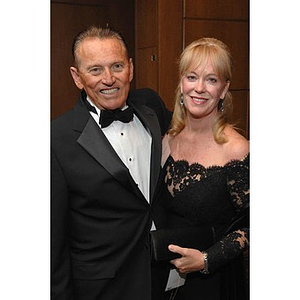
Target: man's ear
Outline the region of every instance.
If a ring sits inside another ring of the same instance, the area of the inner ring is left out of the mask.
[[[82,84],[81,79],[76,68],[74,67],[70,67],[70,72],[72,76],[73,80],[75,84],[80,90],[83,89],[83,85]]]
[[[130,79],[129,77],[131,83],[132,80],[134,75],[134,67],[133,62],[131,57],[129,60],[130,75]]]

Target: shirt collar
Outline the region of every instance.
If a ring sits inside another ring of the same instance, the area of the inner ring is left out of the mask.
[[[91,106],[95,107],[96,111],[97,111],[97,115],[100,116],[100,114],[101,110],[95,105],[94,104],[92,100],[90,99],[88,95],[87,96],[87,100],[90,104]],[[126,102],[125,104],[121,110],[125,110],[128,106]]]

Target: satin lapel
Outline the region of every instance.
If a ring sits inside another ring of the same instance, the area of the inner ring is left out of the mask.
[[[82,116],[82,110],[77,108],[77,114],[75,108],[75,121],[76,125],[74,129],[77,131],[82,131],[82,132],[77,141],[82,147],[118,181],[124,186],[128,189],[132,190],[136,194],[140,197],[144,198],[142,194],[131,176],[128,169],[123,163],[112,147],[99,127],[91,116],[87,113],[89,115],[85,115],[85,122],[79,121],[76,117]],[[85,126],[82,128],[80,130],[80,126]]]
[[[133,103],[129,104],[133,107],[135,113],[139,118],[145,127],[150,130],[152,136],[151,157],[151,163],[150,186],[150,201],[152,201],[157,183],[159,177],[160,169],[160,164],[162,148],[161,143],[161,135],[160,126],[156,115],[153,110],[147,107],[142,105],[138,106]]]

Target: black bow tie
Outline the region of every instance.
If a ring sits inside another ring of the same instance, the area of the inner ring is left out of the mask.
[[[127,107],[125,110],[117,109],[111,111],[109,110],[101,110],[101,112],[99,120],[99,124],[101,124],[101,128],[104,128],[108,126],[114,121],[118,120],[124,123],[129,123],[133,118],[133,111],[132,107]]]
[[[101,128],[104,128],[110,125],[113,121],[118,120],[125,123],[129,123],[133,118],[133,111],[132,107],[128,107],[124,110],[119,109],[111,110],[101,110],[100,114],[99,123],[101,126]],[[93,111],[92,112],[97,114],[97,112],[95,108],[87,101],[85,101],[85,104],[89,111]]]

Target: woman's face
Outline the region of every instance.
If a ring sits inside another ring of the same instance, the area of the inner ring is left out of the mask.
[[[212,66],[210,61],[204,68],[200,66],[195,69],[188,72],[182,76],[181,85],[181,91],[183,95],[184,99],[184,104],[187,110],[188,115],[190,115],[195,118],[202,118],[208,116],[213,116],[217,112],[219,100],[224,98],[228,90],[230,82],[223,80],[225,79],[221,79]]]

